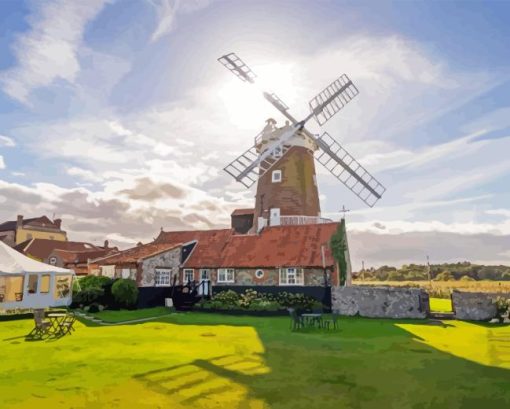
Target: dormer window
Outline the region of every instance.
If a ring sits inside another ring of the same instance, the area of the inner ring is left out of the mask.
[[[282,171],[280,170],[274,170],[272,173],[272,183],[278,183],[282,181]]]

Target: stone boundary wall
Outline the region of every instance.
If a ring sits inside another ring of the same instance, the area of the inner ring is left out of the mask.
[[[499,297],[510,298],[510,293],[492,293],[470,292],[452,291],[452,304],[455,317],[460,320],[485,321],[495,318],[497,314],[497,310],[495,300]]]
[[[332,308],[333,312],[343,315],[352,316],[358,315],[363,317],[384,318],[426,318],[430,312],[429,301],[429,297],[426,291],[422,289],[416,288],[382,287],[364,286],[350,286],[346,287],[332,287]]]

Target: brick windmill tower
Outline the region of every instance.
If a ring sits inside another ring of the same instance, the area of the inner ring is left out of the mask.
[[[318,138],[305,128],[306,122],[313,117],[321,126],[340,110],[358,94],[358,90],[344,73],[309,102],[310,114],[300,122],[289,113],[289,107],[273,93],[263,92],[264,97],[289,121],[283,126],[278,128],[274,119],[267,120],[263,131],[255,137],[254,145],[225,167],[224,170],[249,189],[257,181],[256,201],[252,230],[257,232],[266,226],[298,224],[321,223],[319,197],[314,163],[316,159],[329,171],[364,202],[371,207],[381,198],[386,189],[337,142],[326,131]],[[218,59],[223,65],[243,81],[253,83],[256,77],[250,68],[233,52]]]
[[[272,154],[273,158],[278,159],[273,165],[270,171],[264,172],[260,175],[257,184],[254,218],[256,228],[264,226],[264,219],[273,225],[284,223],[320,222],[320,207],[314,159],[314,152],[318,150],[318,144],[299,131],[286,141],[282,148],[276,148]],[[288,121],[283,127],[278,128],[274,119],[268,119],[264,129],[255,142],[256,151],[261,156],[274,142],[279,140],[283,133],[293,130]],[[263,225],[259,227],[259,221]]]

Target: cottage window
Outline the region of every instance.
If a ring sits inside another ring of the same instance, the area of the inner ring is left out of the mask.
[[[210,278],[210,276],[209,269],[201,269],[200,272],[200,280],[209,280]]]
[[[273,151],[273,156],[274,158],[278,158],[282,157],[282,146],[277,146]]]
[[[184,269],[183,272],[183,283],[186,284],[189,282],[195,281],[194,280],[194,269]]]
[[[272,181],[273,183],[277,183],[282,181],[282,171],[280,170],[274,170],[272,173]]]
[[[219,269],[218,272],[218,277],[217,282],[220,283],[234,283],[234,274],[235,270],[233,269]]]
[[[302,269],[294,268],[281,268],[280,271],[280,285],[304,285],[304,277]]]
[[[261,269],[257,269],[255,272],[255,274],[256,278],[260,279],[264,277],[264,271]]]
[[[170,284],[171,269],[156,269],[155,272],[155,286],[169,286]]]
[[[56,266],[57,262],[57,258],[55,257],[50,257],[49,262],[50,265]]]

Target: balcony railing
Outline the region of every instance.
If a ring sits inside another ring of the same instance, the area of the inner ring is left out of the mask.
[[[290,216],[280,216],[280,225],[293,225],[316,224],[330,223],[333,220],[324,218],[317,216],[306,216],[292,215]]]

